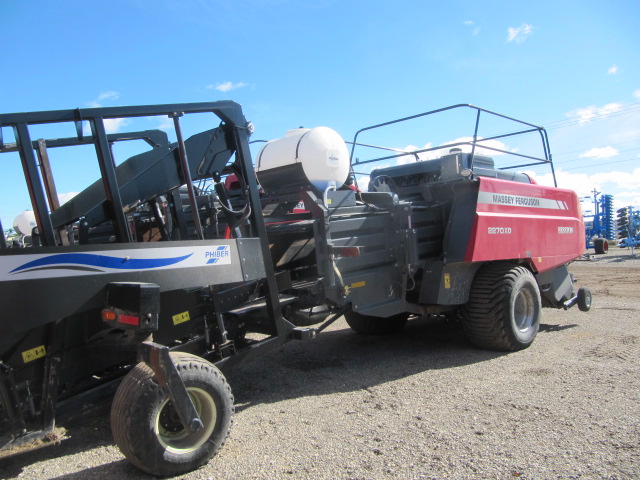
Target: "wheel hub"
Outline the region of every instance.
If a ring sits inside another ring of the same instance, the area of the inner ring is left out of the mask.
[[[205,427],[192,434],[184,428],[171,401],[167,398],[160,408],[157,415],[155,425],[155,432],[158,439],[163,446],[169,451],[176,453],[187,453],[195,450],[204,444],[210,436],[215,426],[217,418],[217,411],[215,403],[213,399],[208,393],[201,389],[192,387],[187,389],[196,410]]]
[[[514,317],[515,323],[518,329],[523,332],[529,329],[533,325],[535,318],[535,309],[533,296],[529,290],[523,289],[518,292],[515,302],[514,309]]]

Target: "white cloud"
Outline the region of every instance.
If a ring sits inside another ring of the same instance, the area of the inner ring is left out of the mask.
[[[631,172],[612,171],[608,172],[598,173],[591,175],[592,179],[599,185],[608,183],[613,184],[623,190],[629,190],[637,192],[640,192],[640,168],[636,168]]]
[[[104,106],[101,103],[105,100],[115,100],[119,98],[119,93],[115,91],[106,91],[108,92],[103,92],[99,94],[97,98],[87,103],[89,106],[95,108]]]
[[[107,133],[115,133],[119,131],[123,127],[130,124],[130,120],[126,118],[113,118],[111,119],[104,119],[104,123],[105,129]]]
[[[508,27],[508,42],[514,41],[517,43],[521,43],[525,41],[532,33],[533,29],[532,25],[524,23],[518,27]]]
[[[494,156],[505,154],[491,149],[495,149],[509,151],[508,147],[502,142],[495,140],[481,141],[483,137],[478,137],[478,142],[475,150],[475,154]],[[441,145],[445,146],[465,142],[473,143],[473,137],[461,137]],[[459,148],[466,153],[470,153],[473,145],[467,144],[454,147],[455,148]],[[483,148],[483,146],[487,147],[489,148]]]
[[[635,91],[634,91],[632,95],[637,99],[640,100],[640,89],[639,89]]]
[[[595,147],[579,155],[580,158],[608,158],[613,157],[619,154],[618,150],[610,146],[605,147]]]
[[[159,124],[157,128],[158,128],[162,130],[168,130],[173,129],[175,125],[173,119],[168,117],[163,117],[165,118],[161,118]]]
[[[448,154],[451,148],[456,148],[465,153],[471,153],[472,147],[473,137],[461,137],[441,144],[437,149],[425,152],[421,152],[417,154],[419,161],[424,161],[436,159]],[[504,155],[503,152],[492,150],[495,149],[509,151],[509,148],[503,143],[497,140],[489,140],[481,143],[482,137],[478,137],[478,142],[475,150],[475,154],[493,156]],[[397,164],[401,164],[412,163],[416,161],[416,155],[411,153],[421,150],[434,148],[432,143],[427,143],[422,147],[418,147],[410,144],[402,149],[409,154],[398,158]],[[455,145],[461,143],[463,145]],[[483,146],[490,148],[483,148]]]
[[[428,143],[421,147],[413,145],[409,145],[401,149],[409,153],[408,154],[397,159],[397,164],[403,164],[412,163],[416,161],[422,161],[429,160],[440,157],[443,154],[436,151],[423,152],[416,154],[412,154],[418,150],[429,149],[433,147],[432,143]]]
[[[607,72],[608,75],[614,75],[618,73],[618,66],[614,64],[614,65],[609,68]]]
[[[59,204],[62,205],[67,202],[78,194],[80,192],[66,192],[68,193],[64,193],[58,194]]]
[[[356,180],[358,187],[361,191],[368,191],[368,187],[370,179],[370,175],[356,175]]]
[[[112,133],[116,133],[120,131],[120,129],[130,124],[131,120],[127,118],[103,118],[104,126],[105,130],[107,134]],[[92,134],[90,123],[89,121],[84,121],[83,124],[84,124],[83,131],[86,136],[91,136]]]
[[[248,86],[248,84],[243,82],[235,83],[230,81],[226,81],[228,82],[219,83],[215,85],[211,84],[206,87],[208,89],[214,89],[223,92],[227,92],[235,89],[242,88]]]
[[[478,26],[472,29],[472,35],[475,36],[479,34],[481,29],[482,28]],[[472,20],[467,20],[463,22],[464,24],[465,25],[471,27],[473,26],[475,22]]]
[[[629,205],[640,207],[640,168],[635,168],[632,172],[612,171],[592,174],[576,173],[571,173],[560,169],[556,170],[556,176],[559,187],[573,190],[577,193],[579,197],[592,196],[592,192],[594,188],[600,192],[614,195],[615,208],[620,208]],[[530,171],[525,172],[533,177],[540,184],[549,186],[553,186],[553,178],[551,172],[541,175]]]
[[[116,133],[123,127],[131,123],[130,119],[122,118],[115,118],[113,119],[104,119],[104,125],[107,133]],[[103,101],[112,101],[119,98],[119,93],[115,91],[107,91],[99,94],[97,98],[89,102],[87,105],[93,108],[98,108],[103,106]],[[91,135],[91,130],[88,122],[83,122],[85,135]]]
[[[623,203],[625,200],[624,199],[636,198],[634,197],[640,196],[640,194],[637,192],[622,192],[617,195],[616,198],[621,199],[623,199]]]
[[[600,107],[594,105],[583,108],[579,108],[566,114],[567,117],[578,117],[580,124],[585,123],[598,118],[604,118],[617,111],[623,106],[617,103],[610,103]]]

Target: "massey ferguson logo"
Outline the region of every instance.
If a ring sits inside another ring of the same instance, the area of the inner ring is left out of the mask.
[[[573,227],[567,227],[559,226],[558,229],[558,233],[561,234],[573,234],[574,232],[574,231]]]
[[[525,206],[540,207],[540,198],[510,195],[500,194],[494,194],[492,199],[494,204],[514,205],[521,206]]]

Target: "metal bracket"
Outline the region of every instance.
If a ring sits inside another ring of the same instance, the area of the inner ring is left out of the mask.
[[[75,111],[76,116],[76,120],[74,120],[75,127],[76,131],[76,134],[79,141],[82,141],[84,137],[83,126],[83,120],[82,113],[79,107]]]
[[[199,416],[184,384],[170,356],[168,347],[151,342],[144,342],[139,345],[138,350],[138,361],[143,362],[152,369],[159,383],[172,402],[183,426],[193,434],[203,428],[204,426]]]
[[[331,317],[319,326],[314,328],[304,328],[298,327],[293,329],[290,334],[292,339],[297,340],[308,340],[316,338],[319,333],[320,333],[329,326],[333,323],[339,318],[347,311],[351,309],[351,303],[349,303],[343,307],[339,310],[334,313]]]
[[[17,392],[16,383],[13,374],[13,369],[9,366],[0,361],[0,400],[6,413],[6,417],[9,421],[12,436],[18,436],[26,434],[26,424],[20,408],[20,401]]]

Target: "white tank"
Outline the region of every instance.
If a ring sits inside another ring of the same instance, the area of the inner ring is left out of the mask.
[[[274,191],[311,185],[320,192],[324,192],[329,186],[341,187],[347,179],[349,172],[349,154],[347,146],[341,136],[335,131],[327,127],[316,127],[311,129],[301,128],[289,130],[284,137],[269,142],[263,146],[257,156],[256,169],[259,181],[263,188],[268,191]]]
[[[15,231],[23,235],[31,235],[32,229],[36,226],[35,213],[31,210],[26,210],[20,214],[14,219],[13,223],[13,227]]]

